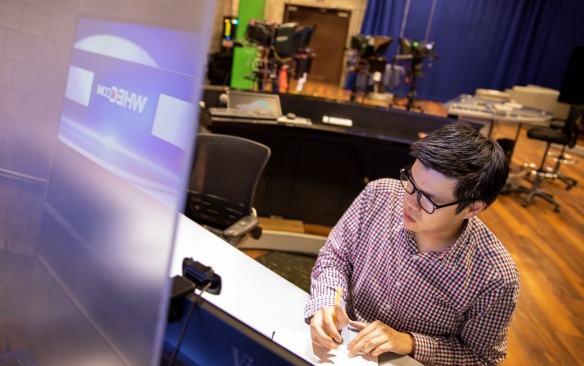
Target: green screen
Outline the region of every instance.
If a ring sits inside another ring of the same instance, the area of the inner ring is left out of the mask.
[[[236,47],[234,50],[232,73],[230,85],[232,88],[247,89],[252,89],[253,85],[253,81],[244,77],[251,74],[258,51],[257,47]],[[239,6],[239,15],[238,13],[239,22],[236,36],[237,40],[244,40],[247,26],[252,19],[258,19],[263,20],[266,0],[241,0]]]

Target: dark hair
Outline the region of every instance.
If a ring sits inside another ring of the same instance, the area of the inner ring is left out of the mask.
[[[474,201],[484,201],[488,207],[496,198],[505,184],[509,171],[509,163],[501,146],[494,140],[483,135],[465,122],[455,122],[444,126],[430,133],[425,137],[415,142],[411,146],[410,154],[425,166],[434,170],[449,178],[456,179],[457,183],[454,189],[454,200],[461,200],[479,198]],[[461,202],[457,208],[457,214],[473,202],[471,201]]]

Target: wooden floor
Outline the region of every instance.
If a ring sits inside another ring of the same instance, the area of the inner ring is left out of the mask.
[[[502,365],[584,365],[584,164],[583,157],[580,162],[570,166],[562,166],[561,172],[578,180],[580,184],[567,191],[561,181],[549,181],[544,184],[544,189],[553,195],[562,206],[560,212],[554,212],[553,206],[537,197],[528,207],[521,206],[521,196],[514,194],[500,196],[492,206],[479,216],[501,240],[517,263],[521,278],[521,291],[518,306],[513,319],[510,331],[508,356]],[[524,128],[517,142],[512,161],[515,167],[527,162],[539,164],[545,147],[545,143],[527,138]],[[300,93],[335,99],[348,100],[350,92],[331,86],[308,83]],[[494,138],[513,138],[516,130],[514,125],[496,125],[493,131]],[[447,115],[440,103],[421,102],[425,113]]]

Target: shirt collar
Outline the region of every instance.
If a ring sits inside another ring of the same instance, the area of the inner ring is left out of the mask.
[[[406,241],[408,248],[414,253],[428,258],[434,261],[441,261],[447,263],[454,261],[460,252],[466,247],[466,243],[468,243],[471,229],[474,223],[474,218],[466,220],[464,229],[456,241],[444,251],[439,253],[433,252],[419,253],[415,240],[415,237],[413,232],[404,227]]]
[[[465,228],[464,229],[457,240],[448,249],[441,253],[437,253],[437,258],[444,263],[451,263],[455,262],[457,258],[460,258],[460,254],[467,249],[473,226],[474,226],[474,218],[465,220]]]

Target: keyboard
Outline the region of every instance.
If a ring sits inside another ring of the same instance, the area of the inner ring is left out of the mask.
[[[480,106],[460,105],[455,104],[448,106],[448,115],[459,115],[467,117],[472,117],[489,119],[493,119],[493,113],[490,109],[485,106]]]
[[[212,107],[208,109],[212,117],[233,118],[251,119],[270,120],[277,120],[281,115],[275,112],[268,111],[262,110],[251,110],[232,108],[218,108]]]
[[[551,119],[551,114],[543,111],[527,108],[518,109],[506,112],[498,109],[484,106],[472,106],[452,104],[453,105],[447,106],[448,114],[451,115],[457,115],[465,117],[494,120],[497,121],[505,121],[519,123],[526,123],[537,126],[548,126]]]

